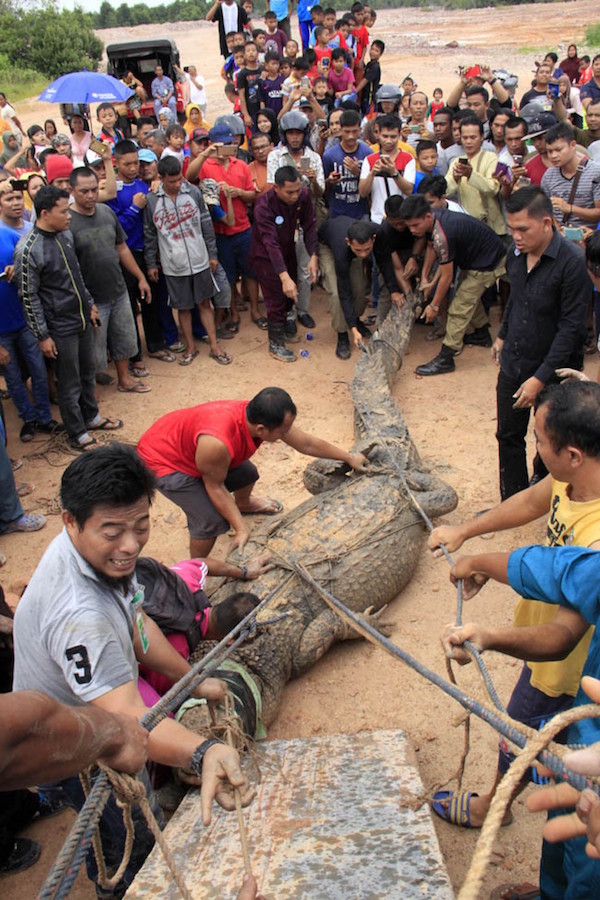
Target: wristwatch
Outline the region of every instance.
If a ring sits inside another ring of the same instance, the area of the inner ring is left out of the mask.
[[[205,741],[197,747],[191,757],[187,769],[197,776],[202,776],[202,766],[204,757],[209,748],[215,744],[221,744],[222,742],[215,738],[212,738]]]

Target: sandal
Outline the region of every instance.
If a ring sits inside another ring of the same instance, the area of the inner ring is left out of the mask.
[[[239,320],[235,321],[232,320],[225,323],[224,328],[233,334],[237,334],[239,332],[240,324]]]
[[[208,356],[213,359],[220,365],[227,365],[231,364],[232,360],[231,356],[225,351],[220,351],[219,353],[215,353],[211,352]]]
[[[81,452],[86,452],[93,449],[97,445],[97,441],[86,433],[85,435],[81,435],[77,438],[69,440],[69,445],[71,448]]]
[[[151,358],[170,363],[174,362],[176,358],[174,354],[165,349],[152,353],[148,353],[148,356]]]
[[[119,392],[134,393],[144,393],[152,391],[151,387],[142,382],[138,382],[130,387],[124,387],[119,385],[117,389]]]
[[[168,350],[172,352],[177,354],[185,351],[186,346],[182,341],[178,341],[168,346]]]
[[[13,521],[9,526],[4,533],[9,534],[19,532],[32,532],[40,530],[46,524],[46,520],[43,515],[35,514],[25,514]]]
[[[225,327],[218,327],[216,330],[216,335],[219,340],[226,340],[233,339],[234,335],[232,332]]]
[[[130,373],[133,377],[140,378],[149,377],[151,373],[145,367],[140,364],[133,364],[129,366]]]
[[[266,317],[260,316],[256,319],[252,318],[253,323],[261,330],[268,330],[268,321]]]
[[[185,353],[178,361],[179,366],[186,366],[190,365],[199,354],[198,350],[193,351],[195,352],[189,353]]]
[[[19,497],[23,497],[27,496],[33,492],[35,488],[32,483],[21,482],[16,484],[16,490]]]
[[[98,421],[94,420],[85,424],[89,430],[110,431],[120,430],[123,426],[123,421],[119,419],[112,419],[105,417],[98,417]]]

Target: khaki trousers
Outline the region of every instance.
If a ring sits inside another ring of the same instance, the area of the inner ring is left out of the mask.
[[[495,283],[498,278],[505,272],[504,260],[494,271],[464,270],[459,275],[456,293],[449,307],[446,328],[446,332],[443,342],[445,346],[457,351],[462,348],[464,336],[469,326],[476,329],[489,325],[489,319],[481,302],[481,298],[486,289]]]
[[[340,303],[337,286],[337,280],[333,254],[329,246],[321,242],[319,246],[319,260],[323,281],[323,285],[327,293],[331,317],[331,324],[334,331],[338,333],[348,332],[348,326]],[[355,257],[352,261],[350,269],[351,286],[354,303],[354,312],[357,317],[362,316],[367,304],[367,295],[369,286],[364,274],[363,261]]]

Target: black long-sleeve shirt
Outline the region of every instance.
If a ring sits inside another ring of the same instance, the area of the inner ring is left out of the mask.
[[[512,244],[507,255],[507,272],[510,283],[510,294],[498,336],[504,341],[501,357],[501,369],[503,373],[522,382],[533,375],[545,384],[555,378],[555,369],[561,367],[582,368],[587,315],[592,292],[592,284],[587,274],[584,253],[579,247],[555,232],[552,240],[531,272],[527,273],[527,254],[520,254]]]

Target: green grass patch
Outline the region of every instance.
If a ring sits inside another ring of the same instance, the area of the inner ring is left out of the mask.
[[[586,30],[586,41],[588,45],[600,46],[600,23],[596,23],[596,24],[588,26]]]
[[[26,69],[17,69],[13,67],[0,54],[0,90],[6,94],[10,102],[16,102],[34,96],[39,96],[51,80],[34,70]]]
[[[540,54],[540,45],[525,45],[518,48],[518,52],[522,54]]]

